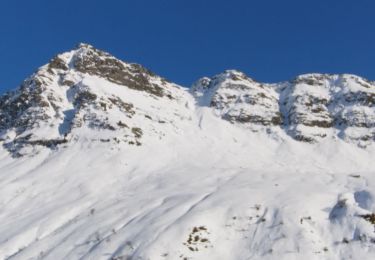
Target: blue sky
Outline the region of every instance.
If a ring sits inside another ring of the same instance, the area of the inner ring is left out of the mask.
[[[0,4],[0,92],[17,87],[21,81],[56,54],[70,49],[80,42],[86,42],[105,50],[126,61],[136,62],[169,79],[186,86],[202,76],[217,74],[226,69],[237,69],[260,81],[271,82],[287,80],[299,74],[311,72],[338,73],[353,73],[375,80],[374,64],[375,58],[375,23],[374,19],[375,1],[371,0],[236,0],[227,1],[217,0],[135,0],[131,1],[123,0],[66,0],[62,1],[40,0],[2,0]]]

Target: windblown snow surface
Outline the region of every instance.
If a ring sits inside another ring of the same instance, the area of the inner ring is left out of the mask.
[[[143,129],[142,145],[130,145],[126,142],[93,141],[107,136],[110,131],[81,127],[72,132],[69,143],[61,145],[54,149],[39,149],[25,156],[12,157],[4,145],[0,149],[0,259],[51,259],[176,260],[199,259],[203,260],[292,259],[375,259],[374,220],[370,218],[375,210],[374,194],[375,176],[374,147],[370,144],[364,148],[342,140],[324,139],[316,143],[299,142],[283,131],[269,132],[251,130],[218,117],[210,107],[200,106],[187,89],[176,87],[176,100],[146,98],[132,89],[122,93],[121,86],[87,75],[80,86],[90,86],[99,97],[105,92],[127,98],[134,103],[138,114],[145,110],[154,119],[159,117],[156,131],[143,115],[132,119],[134,124]],[[42,127],[44,136],[56,136],[56,131]],[[117,121],[122,115],[113,110],[110,115]],[[66,104],[66,110],[75,109]],[[66,126],[63,119],[59,126]]]

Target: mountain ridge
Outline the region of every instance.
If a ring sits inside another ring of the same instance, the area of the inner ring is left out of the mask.
[[[252,131],[271,132],[279,136],[280,129],[295,140],[311,143],[316,143],[325,138],[340,139],[365,147],[373,143],[375,139],[374,111],[375,97],[375,83],[351,74],[336,75],[315,73],[300,75],[292,80],[279,83],[261,83],[250,78],[244,73],[234,70],[228,70],[211,78],[205,77],[194,83],[190,90],[168,81],[138,64],[124,62],[103,51],[97,49],[90,45],[81,43],[73,50],[58,55],[23,82],[19,89],[2,95],[0,99],[0,139],[5,147],[15,156],[20,156],[19,151],[28,145],[38,145],[50,147],[68,143],[67,137],[72,129],[80,127],[85,122],[93,129],[108,129],[113,131],[127,126],[119,117],[118,122],[108,123],[108,113],[98,118],[100,113],[115,106],[128,118],[135,115],[133,102],[123,102],[124,98],[113,92],[110,97],[102,93],[85,82],[91,82],[95,79],[148,95],[154,99],[166,99],[173,100],[176,93],[190,107],[210,106],[214,113],[221,118],[234,124],[244,126]],[[141,145],[135,136],[140,136],[139,130],[131,130],[134,138],[127,143]],[[43,134],[39,136],[35,133],[42,131],[50,128],[49,137]],[[189,95],[193,96],[196,101],[192,101]],[[90,108],[90,112],[81,112]]]
[[[0,259],[12,260],[37,259],[161,260],[316,259],[371,259],[375,257],[374,235],[375,195],[373,128],[374,99],[372,83],[355,76],[310,74],[279,84],[259,83],[240,72],[232,70],[199,80],[189,89],[165,80],[140,66],[123,62],[91,46],[81,45],[78,49],[58,55],[25,81],[19,89],[0,97],[0,222]]]

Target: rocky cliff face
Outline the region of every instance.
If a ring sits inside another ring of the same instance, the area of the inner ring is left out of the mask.
[[[290,89],[286,89],[286,111],[288,115],[289,128],[288,129],[292,136],[298,139],[309,141],[319,140],[319,138],[329,137],[340,138],[345,140],[358,142],[364,145],[369,141],[374,141],[373,128],[371,122],[374,118],[373,98],[375,87],[373,83],[359,77],[351,75],[329,75],[311,74],[298,77],[291,83]]]

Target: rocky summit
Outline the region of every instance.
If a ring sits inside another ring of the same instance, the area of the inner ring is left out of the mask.
[[[153,100],[174,100],[173,95],[178,96],[181,91],[177,86],[156,75],[137,64],[127,64],[102,51],[98,50],[87,44],[80,44],[75,50],[58,55],[29,78],[25,80],[20,88],[2,96],[0,100],[0,125],[2,145],[15,156],[21,156],[25,152],[35,146],[45,146],[53,149],[58,145],[65,144],[72,139],[79,138],[79,129],[83,128],[92,130],[93,140],[112,140],[116,137],[116,142],[123,141],[131,145],[140,145],[142,130],[136,125],[132,125],[132,117],[142,117],[146,119],[147,113],[137,105],[131,97],[135,95],[141,99],[149,98]],[[105,131],[104,137],[97,136],[98,130]]]
[[[58,259],[165,260],[314,259],[375,259],[375,192],[375,160],[375,82],[353,75],[306,74],[281,83],[261,83],[236,70],[228,70],[215,76],[201,78],[188,88],[166,80],[140,65],[124,62],[88,44],[80,44],[77,48],[56,56],[23,82],[20,87],[0,96],[0,232],[0,259]]]

